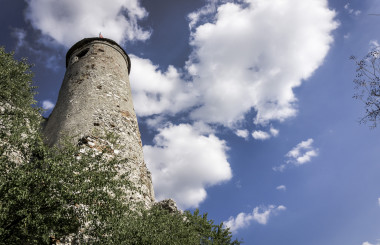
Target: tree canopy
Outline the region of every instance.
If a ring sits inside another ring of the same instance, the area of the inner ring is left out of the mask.
[[[37,106],[34,97],[36,89],[32,84],[33,73],[26,59],[18,61],[14,58],[12,53],[5,52],[4,48],[0,47],[0,244],[52,244],[70,240],[75,243],[90,244],[241,244],[236,240],[232,240],[231,232],[221,224],[215,225],[213,220],[209,220],[206,214],[200,215],[198,209],[194,212],[170,212],[157,206],[147,210],[138,204],[127,203],[124,189],[139,190],[128,181],[127,174],[118,173],[118,165],[128,159],[120,159],[111,154],[115,148],[120,147],[114,144],[113,136],[103,140],[103,147],[97,150],[85,146],[87,139],[83,139],[74,146],[69,140],[58,147],[46,147],[40,128],[43,120],[40,114],[43,110]]]
[[[355,57],[351,55],[351,59],[355,61],[356,65],[356,76],[354,80],[356,92],[353,97],[363,102],[365,107],[365,115],[361,118],[360,123],[370,123],[370,128],[375,128],[380,118],[380,49],[375,49],[367,54],[365,57],[359,60]]]

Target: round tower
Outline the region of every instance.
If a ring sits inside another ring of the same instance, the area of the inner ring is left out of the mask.
[[[127,159],[124,167],[131,172],[130,179],[136,186],[141,189],[141,193],[131,197],[143,202],[149,207],[154,201],[154,195],[151,177],[143,158],[142,144],[136,116],[133,105],[129,77],[131,66],[130,60],[126,52],[115,41],[104,38],[85,38],[72,46],[66,54],[66,73],[60,89],[56,105],[44,127],[43,131],[49,145],[55,145],[65,136],[77,142],[85,137],[93,137],[95,132],[112,132],[118,136],[118,144],[121,148],[118,154]]]

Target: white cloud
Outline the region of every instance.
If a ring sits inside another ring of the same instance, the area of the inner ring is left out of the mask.
[[[15,50],[16,50],[16,53],[20,47],[24,46],[26,35],[27,35],[25,30],[20,28],[14,28],[11,34],[13,34],[11,35],[17,39]]]
[[[257,131],[252,132],[252,137],[257,140],[265,140],[270,138],[271,136],[270,134],[264,131],[259,130],[255,130]]]
[[[204,135],[214,134],[215,132],[215,131],[212,127],[205,123],[201,121],[195,121],[192,126],[196,133]]]
[[[286,164],[281,164],[281,165],[271,168],[275,171],[283,172],[285,170],[286,166]]]
[[[215,12],[217,8],[217,4],[219,0],[209,0],[207,4],[203,7],[197,11],[189,14],[188,17],[190,22],[189,24],[189,28],[192,29],[202,18],[206,18],[206,19],[203,19],[203,22],[207,22],[207,20],[207,16],[210,14],[216,13]]]
[[[279,132],[279,130],[272,127],[270,129],[270,133],[273,134],[271,135],[275,137],[278,136]]]
[[[312,146],[313,140],[314,139],[310,138],[308,140],[300,142],[285,155],[287,158],[286,163],[279,166],[273,168],[274,171],[282,171],[290,164],[297,166],[299,166],[311,161],[312,158],[318,156],[318,149]]]
[[[154,139],[155,146],[146,145],[143,147],[145,157],[148,167],[152,173],[154,186],[157,199],[173,198],[181,208],[197,207],[207,196],[205,188],[209,186],[215,185],[231,179],[232,175],[230,166],[228,162],[226,153],[227,149],[225,141],[218,139],[215,135],[211,134],[205,136],[197,132],[195,128],[187,124],[182,124],[178,125],[171,125],[165,128],[161,129]]]
[[[274,0],[269,2],[265,0],[244,0],[233,3],[225,0],[210,0],[203,8],[189,15],[191,30],[191,45],[193,51],[183,72],[170,65],[166,71],[161,71],[151,61],[132,56],[133,70],[131,77],[135,107],[139,116],[147,116],[159,114],[173,114],[184,111],[190,112],[191,118],[208,123],[218,123],[228,126],[234,126],[236,122],[244,118],[244,114],[253,109],[257,112],[255,123],[265,124],[272,120],[284,120],[296,114],[296,98],[293,92],[293,88],[301,85],[302,81],[308,78],[322,63],[333,40],[331,33],[338,25],[334,19],[335,12],[328,9],[327,0]],[[84,0],[79,2],[74,0],[28,0],[27,18],[35,28],[62,44],[68,46],[84,37],[95,36],[101,31],[104,35],[120,43],[129,40],[145,40],[150,37],[150,32],[142,29],[138,24],[139,20],[145,18],[148,14],[138,0],[114,0],[105,2],[100,0]],[[188,77],[190,81],[184,81],[182,77]]]
[[[206,10],[197,11],[191,19],[195,21],[205,20],[201,18],[203,11],[213,20],[193,28],[191,35],[191,44],[194,50],[187,64],[187,71],[194,77],[194,87],[202,92],[200,99],[202,105],[191,113],[192,118],[227,125],[232,125],[237,121],[243,119],[244,114],[253,108],[258,112],[254,123],[265,124],[271,120],[284,120],[296,114],[296,98],[293,92],[293,88],[301,85],[302,81],[310,77],[315,70],[321,65],[333,40],[331,33],[339,25],[334,20],[335,12],[328,9],[327,1],[283,0],[247,0],[240,3],[223,3],[215,8],[217,12],[211,16],[212,6],[207,5]]]
[[[147,40],[150,36],[150,32],[142,29],[138,24],[138,21],[146,17],[147,13],[145,9],[140,6],[139,0],[111,0],[107,1],[97,0],[67,0],[63,1],[59,0],[27,0],[28,6],[26,13],[26,17],[31,23],[33,27],[39,30],[44,34],[56,40],[57,42],[66,46],[70,46],[82,38],[98,36],[98,32],[102,32],[103,36],[114,40],[120,44],[128,40]]]
[[[55,104],[48,100],[44,100],[43,102],[42,100],[42,108],[46,110],[49,110],[54,108],[55,106]]]
[[[158,66],[153,64],[150,60],[140,58],[130,54],[131,62],[133,65],[133,71],[130,75],[130,78],[133,95],[133,100],[136,113],[140,116],[146,116],[164,113],[174,114],[195,104],[196,97],[190,83],[188,84],[181,80],[181,76],[177,69],[172,66],[169,66],[166,72],[161,72],[158,68]]]
[[[144,146],[145,157],[152,173],[158,199],[174,197],[181,207],[195,207],[206,198],[206,187],[229,180],[232,176],[226,153],[227,148],[225,142],[216,137],[205,123],[219,123],[233,128],[239,120],[243,120],[245,114],[253,109],[258,112],[254,122],[263,125],[272,120],[282,121],[296,114],[296,98],[292,89],[302,84],[322,63],[333,40],[331,33],[339,25],[334,21],[335,12],[328,9],[327,0],[274,0],[269,2],[265,0],[244,0],[233,3],[225,1],[210,0],[208,5],[190,15],[192,53],[184,70],[169,66],[165,72],[149,60],[130,55],[132,62],[131,84],[136,111],[139,116],[156,116],[148,122],[151,127],[161,127],[153,146]],[[26,14],[33,27],[67,47],[84,37],[95,36],[101,31],[103,35],[120,43],[130,40],[145,40],[150,37],[150,32],[142,29],[137,22],[146,17],[148,13],[140,5],[138,0],[114,0],[110,1],[90,0],[77,1],[73,0],[27,0],[28,6]],[[185,124],[175,125],[167,125],[165,116],[188,111],[192,120],[200,121],[192,126]],[[269,138],[278,135],[278,130],[270,127],[269,132],[259,131],[261,135],[267,134]],[[313,156],[313,152],[299,157],[298,162],[306,162]],[[239,132],[240,136],[249,134],[243,130]],[[183,77],[190,78],[186,82]]]
[[[227,221],[223,222],[225,226],[230,228],[231,232],[236,233],[238,230],[249,226],[252,221],[254,221],[258,223],[264,225],[268,223],[269,217],[276,214],[280,211],[286,210],[286,207],[281,205],[277,206],[271,205],[267,207],[255,207],[252,212],[253,213],[240,213],[234,218],[235,217],[230,217]]]
[[[239,180],[235,182],[235,186],[240,189],[241,187],[242,189],[242,185],[240,180]]]
[[[303,164],[311,161],[311,158],[317,156],[318,154],[316,150],[311,150],[306,152],[301,156],[300,156],[295,159],[296,165],[301,165]]]
[[[351,8],[349,3],[347,3],[344,7],[345,10],[346,8],[346,11],[350,14],[357,16],[361,14],[361,11],[359,10],[355,10]]]
[[[317,151],[319,150],[312,147],[313,139],[309,138],[309,139],[298,144],[291,150],[285,155],[290,159],[287,161],[290,161],[296,165],[301,165],[310,161],[312,157],[314,157],[318,155]]]
[[[380,243],[378,242],[374,244],[367,241],[365,242],[363,242],[362,245],[380,245]]]
[[[380,207],[380,196],[378,199],[378,204]]]
[[[276,189],[282,191],[286,191],[286,186],[284,185],[279,185],[281,186],[277,186]]]
[[[380,45],[378,41],[379,40],[372,40],[369,42],[370,50],[377,49],[380,47]]]
[[[235,131],[235,134],[238,136],[243,138],[247,140],[249,135],[249,134],[248,130],[239,130],[239,129]]]
[[[274,137],[278,136],[279,132],[279,130],[272,127],[269,130],[269,132],[262,131],[260,130],[256,130],[252,132],[252,137],[257,140],[265,140],[271,138],[272,136]]]

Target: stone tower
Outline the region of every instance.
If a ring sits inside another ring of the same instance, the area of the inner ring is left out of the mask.
[[[131,172],[130,179],[137,187],[141,188],[141,193],[132,195],[131,199],[144,202],[148,208],[154,203],[154,196],[151,176],[144,162],[141,139],[136,116],[133,105],[129,77],[131,62],[126,52],[115,41],[104,38],[85,38],[72,46],[66,54],[66,73],[61,87],[56,105],[44,127],[43,131],[49,145],[55,145],[64,137],[68,137],[75,142],[85,137],[91,138],[95,132],[112,132],[119,136],[118,143],[121,147],[119,154],[129,160],[123,166]]]

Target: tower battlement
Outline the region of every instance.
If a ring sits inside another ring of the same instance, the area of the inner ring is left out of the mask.
[[[92,38],[85,38],[78,42],[73,45],[68,51],[66,55],[66,68],[67,68],[72,60],[72,55],[74,54],[78,54],[77,50],[82,50],[85,45],[92,43],[92,44],[96,43],[100,43],[104,45],[107,45],[116,49],[125,59],[127,63],[128,70],[128,74],[130,73],[131,69],[131,64],[130,59],[128,55],[124,50],[123,48],[119,46],[116,42],[110,39],[106,38],[101,38],[96,37]]]

